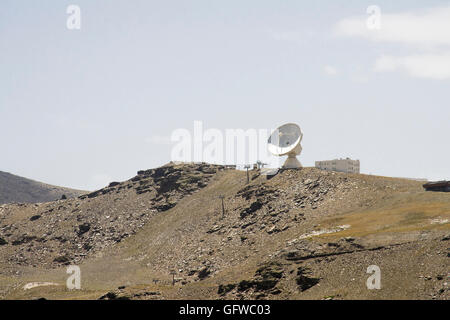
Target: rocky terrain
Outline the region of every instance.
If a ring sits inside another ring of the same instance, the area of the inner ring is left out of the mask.
[[[159,168],[139,172],[136,176],[125,182],[112,182],[108,187],[76,198],[36,204],[12,204],[0,206],[0,297],[28,299],[44,297],[50,299],[358,299],[449,299],[450,215],[450,193],[425,193],[419,182],[383,177],[327,172],[312,168],[282,171],[269,181],[259,170],[250,171],[251,181],[247,184],[246,173],[221,166],[205,164],[170,164]],[[66,265],[78,265],[82,271],[82,290],[65,289]],[[371,264],[381,268],[382,286],[381,290],[367,290],[367,268]],[[51,283],[55,285],[39,285],[34,283]]]
[[[86,192],[83,191],[60,187],[50,185],[28,179],[0,171],[0,204],[11,203],[34,203],[47,202],[57,200],[63,197],[70,198],[76,197]]]
[[[206,166],[176,168],[172,166],[168,166],[152,170],[140,171],[137,176],[123,183],[113,182],[107,187],[91,193],[80,196],[76,199],[63,200],[32,205],[20,204],[0,206],[0,240],[3,245],[9,244],[10,253],[6,260],[11,266],[24,265],[52,267],[63,264],[77,263],[89,255],[102,250],[134,234],[154,215],[168,210],[175,206],[180,199],[197,191],[206,186],[212,175],[223,168],[218,168]],[[128,206],[131,200],[133,204],[133,210]]]

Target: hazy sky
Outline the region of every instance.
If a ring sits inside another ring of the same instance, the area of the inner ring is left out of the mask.
[[[450,119],[450,1],[241,1],[57,0],[0,0],[0,170],[53,184],[83,189],[99,188],[112,181],[129,179],[138,170],[159,166],[169,161],[172,146],[167,139],[176,128],[193,129],[194,120],[201,120],[206,128],[273,128],[286,122],[298,122],[304,133],[301,160],[304,166],[314,165],[314,161],[345,157],[360,159],[362,172],[382,175],[439,179],[450,179],[449,123]],[[73,3],[81,8],[81,30],[68,30],[66,8]],[[381,30],[369,30],[366,25],[368,6],[374,4],[381,9]]]

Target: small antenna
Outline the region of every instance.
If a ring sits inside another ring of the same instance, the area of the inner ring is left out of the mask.
[[[248,184],[250,180],[249,179],[249,174],[248,170],[249,170],[251,166],[249,165],[245,165],[244,168],[246,169],[247,173],[247,184]]]
[[[259,160],[256,162],[258,169],[265,168],[263,167],[267,165],[267,163],[263,163],[263,162]]]

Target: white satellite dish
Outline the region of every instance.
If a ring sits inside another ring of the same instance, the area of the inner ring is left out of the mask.
[[[300,128],[297,124],[289,123],[281,126],[272,133],[268,140],[268,149],[273,155],[280,156],[288,156],[288,157],[282,167],[283,168],[300,168],[302,167],[301,163],[297,160],[296,156],[300,154],[302,150],[301,143],[303,136]]]

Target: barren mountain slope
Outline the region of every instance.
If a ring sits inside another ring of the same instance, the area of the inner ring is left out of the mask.
[[[382,177],[326,172],[311,168],[283,171],[269,181],[256,170],[250,172],[252,180],[247,186],[245,172],[227,170],[222,166],[204,165],[172,165],[141,172],[134,178],[80,198],[37,205],[9,205],[0,207],[0,235],[4,244],[0,246],[0,293],[5,297],[31,298],[43,296],[49,298],[127,298],[140,299],[195,298],[275,299],[427,298],[449,299],[447,280],[449,262],[450,194],[424,193],[419,182]],[[66,277],[64,264],[78,264],[82,271],[82,291],[68,291],[63,287]],[[377,264],[382,271],[382,290],[366,289],[367,266]],[[57,283],[61,285],[22,290],[23,284],[36,281]],[[224,195],[225,213],[222,217],[220,195]],[[177,282],[172,287],[172,276]]]
[[[86,192],[83,191],[60,187],[50,185],[28,179],[0,171],[0,204],[11,203],[33,203],[54,201],[60,199],[64,195],[68,198],[76,197]]]

